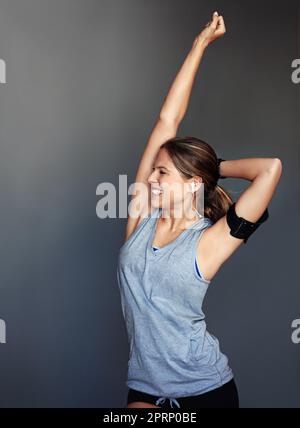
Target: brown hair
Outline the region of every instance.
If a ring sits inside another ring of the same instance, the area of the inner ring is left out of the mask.
[[[209,144],[198,138],[186,136],[187,137],[177,137],[167,140],[160,148],[165,149],[176,167],[183,177],[189,179],[195,176],[201,176],[204,184],[204,215],[215,222],[220,218],[225,215],[233,201],[230,193],[217,183],[218,179],[218,158],[215,151]]]

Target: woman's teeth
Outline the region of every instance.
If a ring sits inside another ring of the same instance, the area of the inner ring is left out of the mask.
[[[152,194],[157,195],[161,194],[162,192],[162,191],[157,189],[153,189],[152,192]]]

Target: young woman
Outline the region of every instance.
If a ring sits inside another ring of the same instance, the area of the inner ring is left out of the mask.
[[[268,205],[276,189],[282,170],[281,161],[277,158],[252,158],[233,160],[221,160],[210,145],[195,137],[175,137],[178,127],[186,111],[195,76],[205,50],[212,42],[225,34],[224,18],[215,12],[211,20],[196,39],[168,93],[139,165],[135,182],[135,191],[130,206],[135,203],[135,210],[139,206],[138,216],[130,208],[125,239],[119,253],[117,275],[121,298],[122,308],[128,334],[130,348],[127,383],[128,388],[127,407],[142,408],[159,407],[204,408],[239,407],[239,397],[232,370],[229,366],[227,357],[221,352],[218,339],[207,331],[202,310],[202,303],[209,284],[222,265],[268,217]],[[242,178],[252,182],[234,204],[227,192],[217,184],[219,178],[228,177]],[[204,207],[202,216],[196,208],[196,195],[199,190],[203,190]]]

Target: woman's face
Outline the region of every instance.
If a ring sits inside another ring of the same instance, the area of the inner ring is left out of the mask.
[[[160,207],[166,209],[171,209],[182,208],[183,204],[189,197],[192,202],[193,193],[191,191],[191,184],[193,179],[188,180],[182,177],[179,171],[177,170],[167,152],[165,149],[160,149],[157,156],[152,169],[152,172],[148,178],[148,182],[151,187],[151,205],[157,208]]]

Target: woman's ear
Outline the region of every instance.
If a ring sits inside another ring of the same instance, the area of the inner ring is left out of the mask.
[[[197,179],[197,181],[193,180],[195,181],[192,181],[191,186],[191,190],[193,193],[196,189],[198,190],[203,181],[202,182],[202,178],[198,178],[200,179]]]

